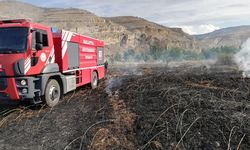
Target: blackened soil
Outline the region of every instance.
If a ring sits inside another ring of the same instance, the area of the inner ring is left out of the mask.
[[[250,80],[241,78],[241,74],[237,71],[214,68],[208,70],[200,67],[194,68],[181,67],[177,68],[158,67],[146,66],[147,67],[125,68],[112,68],[107,78],[101,82],[98,89],[92,90],[87,86],[67,95],[58,107],[50,109],[43,106],[29,107],[2,104],[0,123],[0,149],[96,149],[100,150],[107,149],[205,149],[250,149],[250,97],[249,92],[250,84]]]

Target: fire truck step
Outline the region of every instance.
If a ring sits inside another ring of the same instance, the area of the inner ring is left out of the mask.
[[[33,100],[32,101],[33,104],[39,104],[43,102],[40,96],[40,90],[35,90],[34,92],[35,96]]]

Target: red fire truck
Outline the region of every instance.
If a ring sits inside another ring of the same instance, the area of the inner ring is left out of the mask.
[[[59,101],[64,94],[74,90],[78,87],[91,83],[92,88],[96,88],[99,80],[103,78],[105,73],[104,60],[104,42],[99,40],[64,30],[56,30],[52,28],[23,19],[19,20],[8,20],[0,21],[0,100],[23,101],[31,100],[34,104],[45,102],[50,107],[54,107]]]

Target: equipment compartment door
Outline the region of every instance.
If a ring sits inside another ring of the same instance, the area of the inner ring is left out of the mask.
[[[103,65],[104,63],[104,48],[102,47],[97,47],[97,65]]]
[[[67,50],[68,54],[68,69],[75,69],[79,68],[79,45],[76,43],[68,42],[68,52]]]

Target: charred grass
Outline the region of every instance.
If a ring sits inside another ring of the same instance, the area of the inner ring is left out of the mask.
[[[0,129],[1,138],[0,143],[0,149],[96,149],[100,150],[111,149],[163,149],[205,149],[209,150],[216,149],[250,149],[250,97],[249,92],[250,84],[250,80],[241,78],[241,74],[233,69],[229,69],[217,67],[208,69],[203,67],[198,67],[194,68],[186,66],[172,68],[160,66],[138,66],[125,68],[119,67],[115,67],[110,70],[109,74],[105,80],[101,82],[99,88],[95,90],[91,90],[87,86],[67,95],[62,103],[58,106],[52,109],[41,107],[34,109],[19,109],[7,115],[2,115],[1,120],[9,116]]]
[[[250,149],[250,107],[249,94],[250,80],[241,78],[241,74],[236,71],[224,69],[212,68],[209,70],[201,68],[189,68],[187,72],[183,67],[171,69],[154,67],[156,68],[148,68],[144,69],[144,75],[139,76],[129,75],[123,78],[122,83],[116,91],[120,93],[119,98],[123,99],[130,111],[136,114],[136,118],[134,124],[133,129],[139,149],[229,149]]]

